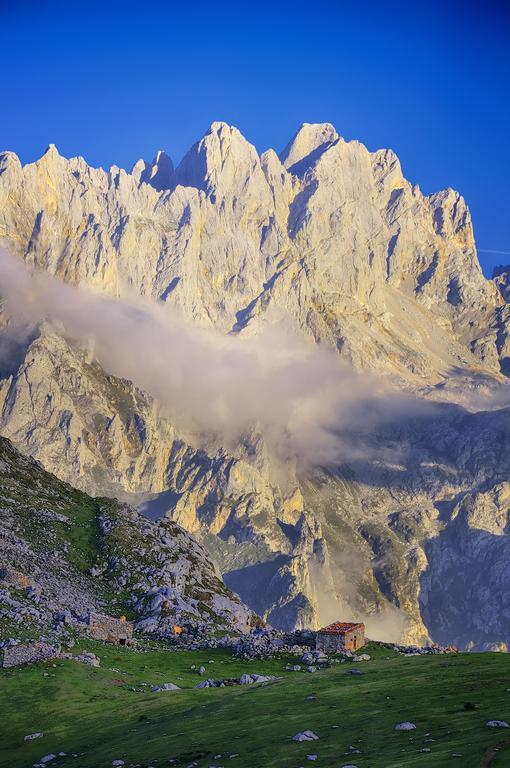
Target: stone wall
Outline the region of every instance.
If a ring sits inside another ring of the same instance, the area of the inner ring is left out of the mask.
[[[343,634],[337,633],[324,633],[318,632],[316,638],[316,649],[328,653],[333,653],[337,651],[346,650],[354,651],[365,645],[365,640],[364,633],[358,630]]]
[[[92,638],[108,642],[117,643],[124,643],[131,639],[133,634],[133,624],[124,620],[114,618],[106,615],[95,613],[91,613],[89,617],[89,633]]]
[[[5,668],[44,661],[58,657],[60,653],[60,646],[41,642],[19,644],[3,650],[3,667]]]
[[[344,636],[342,635],[334,634],[318,633],[316,639],[316,649],[328,653],[333,653],[339,650],[345,650],[344,641]]]

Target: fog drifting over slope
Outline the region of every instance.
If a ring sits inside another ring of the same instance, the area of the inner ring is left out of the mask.
[[[48,321],[69,340],[93,350],[94,357],[108,373],[129,380],[155,398],[165,409],[176,426],[199,433],[216,435],[227,445],[234,442],[247,430],[255,428],[261,432],[270,451],[282,460],[294,458],[306,464],[324,465],[348,458],[368,457],[366,443],[346,437],[359,429],[365,433],[385,422],[416,414],[433,407],[389,390],[383,383],[365,374],[358,374],[340,360],[334,351],[296,337],[283,319],[253,336],[227,335],[189,323],[174,309],[161,302],[137,297],[121,300],[72,286],[41,272],[31,272],[24,263],[4,251],[0,255],[0,292],[10,319],[4,349],[29,326]]]

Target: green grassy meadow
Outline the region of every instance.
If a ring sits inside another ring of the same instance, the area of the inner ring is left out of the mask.
[[[101,656],[101,668],[64,660],[0,671],[0,767],[27,768],[49,753],[63,751],[70,755],[52,762],[50,766],[82,768],[110,765],[116,759],[145,766],[186,766],[195,761],[200,767],[229,765],[245,768],[298,768],[305,765],[366,768],[480,766],[488,748],[508,738],[509,746],[501,750],[491,764],[496,768],[510,765],[510,731],[485,727],[486,719],[510,719],[510,656],[506,654],[462,654],[454,656],[403,657],[374,643],[367,649],[373,660],[357,665],[365,674],[356,677],[345,673],[354,666],[347,663],[313,673],[283,671],[287,662],[297,663],[295,657],[249,662],[233,659],[227,651],[167,652],[156,647],[145,654],[84,640],[81,647]],[[201,678],[189,668],[193,664],[206,666],[206,677],[239,677],[243,672],[282,675],[281,680],[264,685],[192,690]],[[321,738],[316,742],[292,743],[292,735],[309,728]],[[141,683],[160,685],[171,681],[184,690],[153,693]],[[408,719],[417,724],[415,732],[395,732],[394,725]],[[44,737],[25,743],[23,736],[41,730]],[[349,746],[361,750],[361,754],[348,755]],[[317,761],[307,761],[310,754],[317,754]]]

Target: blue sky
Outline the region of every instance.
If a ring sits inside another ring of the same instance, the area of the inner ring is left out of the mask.
[[[504,2],[388,2],[229,2],[95,2],[82,3],[0,0],[0,148],[16,151],[24,162],[36,159],[51,141],[65,155],[81,154],[93,165],[130,167],[139,156],[150,159],[158,148],[165,149],[176,162],[214,119],[234,123],[260,151],[272,146],[279,151],[302,122],[332,122],[343,137],[359,139],[371,149],[391,146],[399,155],[406,176],[428,193],[451,185],[463,193],[471,208],[481,260],[487,274],[495,263],[510,263],[510,13]]]

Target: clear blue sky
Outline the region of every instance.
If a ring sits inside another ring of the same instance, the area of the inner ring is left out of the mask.
[[[320,0],[285,2],[150,2],[76,2],[0,0],[0,148],[16,151],[24,162],[36,159],[51,141],[66,155],[82,154],[90,164],[130,166],[140,155],[149,159],[162,147],[177,161],[213,120],[225,120],[237,126],[261,151],[270,146],[280,150],[302,122],[332,122],[346,139],[357,138],[370,148],[391,147],[400,155],[405,175],[428,193],[451,185],[463,193],[471,208],[480,255],[486,273],[495,263],[510,262],[510,16],[509,3],[432,0],[426,2],[327,2]],[[506,251],[509,255],[486,252]]]

